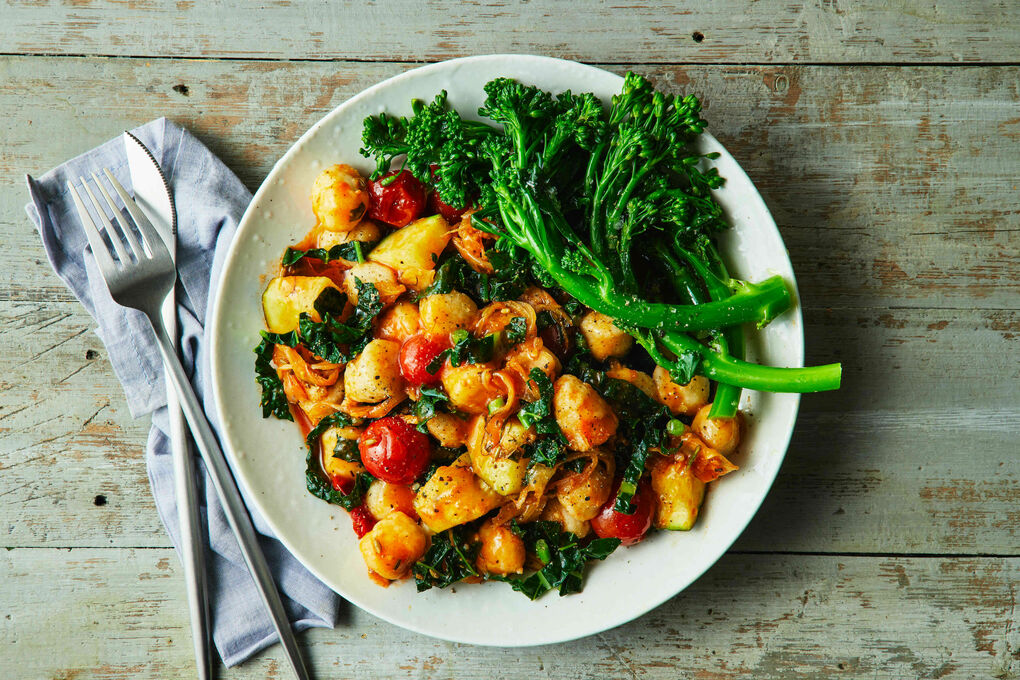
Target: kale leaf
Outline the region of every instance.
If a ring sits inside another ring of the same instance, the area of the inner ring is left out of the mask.
[[[503,339],[507,348],[514,346],[525,340],[527,333],[527,323],[524,317],[514,316],[503,330]]]
[[[305,257],[317,259],[325,263],[340,259],[355,262],[364,262],[368,254],[377,243],[373,241],[352,241],[335,245],[328,249],[320,248],[314,248],[303,250],[291,247],[287,248],[282,259],[282,266],[292,266]]]
[[[529,373],[530,380],[534,382],[539,392],[539,398],[532,402],[524,404],[518,412],[518,418],[524,427],[528,428],[534,425],[538,434],[551,434],[560,432],[553,413],[553,384],[549,377],[538,368],[532,368]]]
[[[315,322],[304,312],[299,318],[298,336],[314,355],[333,363],[345,363],[361,352],[371,339],[372,321],[383,308],[378,291],[373,284],[364,282],[356,278],[355,283],[358,294],[358,302],[353,315],[347,322],[340,322],[338,318],[343,309],[346,297],[329,287],[316,299],[315,306],[323,321]]]
[[[270,333],[263,331],[261,335],[261,340],[254,350],[256,357],[255,361],[256,381],[261,388],[261,405],[263,417],[268,418],[271,414],[280,419],[293,421],[293,416],[290,411],[288,401],[281,381],[276,371],[271,364],[274,344],[286,344],[292,347],[296,345],[298,340],[294,332],[283,334]]]
[[[522,455],[529,459],[528,467],[540,464],[552,468],[566,457],[566,441],[561,432],[548,436],[540,437],[525,447]]]
[[[444,405],[449,403],[449,397],[442,388],[438,387],[423,386],[420,390],[419,400],[413,403],[412,412],[418,422],[417,428],[420,432],[427,433],[427,423],[438,413],[446,410]]]
[[[471,540],[471,531],[465,524],[447,530],[433,537],[431,545],[422,558],[412,568],[412,573],[415,579],[418,593],[434,587],[444,588],[472,576],[480,576],[474,565],[481,544]]]
[[[467,294],[478,303],[485,304],[493,302],[517,299],[531,283],[529,268],[521,265],[521,261],[527,261],[530,257],[525,251],[515,248],[506,241],[498,241],[496,246],[487,250],[486,254],[494,269],[493,275],[477,272],[457,253],[451,253],[443,258],[438,265],[433,283],[418,295],[418,299],[435,294],[444,294],[457,290]]]
[[[517,415],[520,422],[526,428],[534,427],[538,438],[525,448],[523,455],[529,458],[529,467],[538,464],[542,464],[551,467],[560,462],[566,455],[566,440],[557,423],[553,411],[553,384],[550,378],[538,368],[532,368],[529,374],[530,380],[534,382],[539,392],[539,398],[522,406]]]
[[[322,419],[308,434],[306,438],[307,453],[306,458],[306,486],[308,491],[316,497],[351,511],[363,503],[364,495],[374,479],[368,472],[362,472],[357,475],[351,488],[345,492],[337,488],[324,472],[319,461],[318,450],[319,439],[325,431],[331,427],[346,427],[354,424],[354,420],[349,416],[341,412],[337,412]]]
[[[557,522],[539,521],[523,525],[516,525],[511,528],[523,535],[526,548],[540,558],[544,565],[541,569],[525,577],[503,578],[515,590],[534,600],[551,590],[558,589],[561,596],[582,591],[584,570],[589,560],[603,560],[620,545],[620,540],[615,538],[604,538],[596,539],[582,546],[579,537],[569,532],[563,531]]]
[[[434,375],[441,369],[445,361],[449,359],[451,366],[457,367],[464,363],[486,363],[492,359],[495,349],[496,334],[491,334],[478,338],[468,333],[455,342],[453,347],[445,349],[436,356],[426,367],[427,372]]]
[[[631,383],[613,378],[605,378],[600,387],[600,391],[619,418],[618,437],[618,453],[623,453],[625,464],[615,506],[616,511],[625,514],[633,514],[637,507],[632,500],[645,469],[649,454],[654,448],[664,453],[670,449],[666,426],[671,417],[668,408],[656,402]]]

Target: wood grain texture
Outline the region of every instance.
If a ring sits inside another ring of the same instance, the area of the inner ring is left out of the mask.
[[[711,130],[736,156],[763,194],[783,232],[807,307],[1020,308],[1020,215],[1016,200],[1020,163],[1020,67],[899,68],[895,67],[636,67],[668,90],[697,92],[704,100]],[[0,226],[12,247],[0,250],[0,299],[70,299],[55,277],[44,281],[45,261],[32,273],[38,284],[25,287],[24,252],[39,254],[37,238],[24,216],[24,172],[39,173],[162,112],[190,128],[254,189],[286,148],[329,110],[368,85],[412,67],[406,64],[161,61],[118,59],[0,58],[0,120],[8,143],[0,160]]]
[[[774,489],[731,553],[684,593],[633,623],[575,643],[521,650],[480,648],[441,642],[403,631],[350,607],[335,631],[313,630],[301,636],[318,677],[469,678],[1019,678],[1020,478],[1015,437],[1020,430],[1020,211],[1017,206],[1020,147],[1020,4],[1007,0],[678,2],[436,1],[239,3],[234,0],[34,0],[0,5],[0,344],[0,548],[0,661],[0,676],[21,678],[100,679],[189,677],[193,666],[182,575],[152,503],[142,458],[148,421],[131,419],[91,321],[51,271],[24,211],[24,173],[37,174],[161,113],[187,126],[254,189],[289,144],[330,109],[375,82],[425,62],[483,52],[530,52],[606,64],[613,72],[642,71],[664,89],[699,94],[712,131],[740,161],[762,193],[784,234],[801,288],[809,362],[844,361],[843,390],[805,397],[793,442]],[[272,649],[222,678],[290,678],[280,650]]]
[[[1020,554],[1020,477],[1012,434],[1020,430],[1020,417],[1015,408],[1015,387],[1020,377],[1012,348],[1020,323],[1020,313],[996,311],[841,310],[808,312],[805,327],[813,361],[843,360],[847,367],[844,388],[837,394],[806,396],[788,459],[764,507],[736,547],[747,550]],[[13,361],[0,386],[0,546],[168,546],[153,507],[141,459],[148,423],[129,419],[119,386],[83,311],[74,303],[1,302],[0,339]],[[55,461],[62,478],[58,485],[51,480]],[[302,464],[302,451],[293,451],[295,465]],[[106,497],[106,505],[93,504],[99,493]],[[965,361],[975,351],[984,361]],[[717,490],[724,499],[724,481]]]
[[[1020,623],[1017,604],[1020,560],[730,555],[682,594],[634,622],[587,639],[555,646],[518,649],[483,648],[438,641],[395,628],[353,607],[345,609],[336,630],[315,629],[300,636],[317,678],[529,678],[756,679],[907,678],[1015,678],[1020,671]],[[19,550],[0,552],[0,650],[0,670],[6,677],[135,680],[191,676],[193,671],[187,615],[178,561],[171,550]],[[275,648],[220,676],[230,678],[291,678],[285,661]],[[66,631],[67,644],[52,644],[54,631]]]
[[[42,1],[6,4],[0,24],[0,44],[7,53],[138,56],[249,57],[280,59],[329,59],[433,61],[480,53],[534,53],[585,61],[650,62],[904,62],[1015,62],[1020,46],[1020,7],[1010,0],[897,2],[836,0],[743,2],[738,0],[648,2],[644,0],[573,3],[556,0],[535,0],[524,3],[488,0],[419,2],[412,0],[355,3],[275,1],[253,6],[240,0],[188,1],[94,1],[62,2]]]

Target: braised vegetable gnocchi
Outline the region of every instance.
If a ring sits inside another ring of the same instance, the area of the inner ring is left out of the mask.
[[[267,329],[256,363],[266,412],[298,420],[308,439],[308,487],[316,496],[350,509],[359,549],[371,577],[381,585],[412,577],[420,589],[462,581],[504,580],[531,597],[542,593],[527,574],[543,571],[567,545],[573,562],[604,558],[618,545],[639,542],[650,528],[687,531],[694,525],[709,482],[738,468],[727,457],[737,454],[742,417],[711,417],[711,384],[701,375],[680,384],[609,316],[587,308],[496,247],[468,213],[456,220],[415,212],[385,191],[416,192],[414,176],[375,185],[348,165],[326,169],[313,185],[312,198],[317,225],[284,255],[282,272],[268,283],[262,300]],[[378,218],[392,213],[410,221],[398,228]],[[387,200],[386,209],[374,210],[374,200]],[[558,583],[562,593],[578,589]]]

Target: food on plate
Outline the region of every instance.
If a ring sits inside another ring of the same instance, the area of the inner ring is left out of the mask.
[[[280,274],[268,282],[262,300],[267,329],[254,353],[263,415],[297,421],[306,436],[306,487],[314,496],[348,509],[370,577],[382,584],[413,577],[419,590],[462,582],[503,581],[532,599],[554,589],[562,595],[581,591],[586,565],[662,530],[688,531],[695,525],[709,485],[738,468],[745,417],[738,409],[742,389],[809,392],[838,388],[840,367],[768,368],[744,360],[744,325],[765,325],[792,305],[790,290],[780,276],[753,283],[730,275],[715,239],[728,225],[712,194],[724,181],[693,145],[705,125],[697,98],[664,95],[633,73],[607,109],[592,94],[552,94],[503,77],[487,83],[481,122],[462,118],[441,93],[431,103],[413,102],[410,117],[377,116],[365,119],[362,154],[377,161],[371,176],[343,163],[326,168],[312,185],[313,229],[282,255]]]

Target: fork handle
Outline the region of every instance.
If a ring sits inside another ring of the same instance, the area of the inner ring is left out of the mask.
[[[154,314],[146,314],[155,332],[156,340],[166,368],[166,372],[175,386],[185,415],[211,480],[224,509],[227,520],[237,539],[244,560],[266,607],[296,676],[300,680],[311,680],[268,565],[257,541],[257,536],[235,481],[201,406],[178,358],[158,312]]]
[[[202,529],[197,486],[198,464],[189,444],[186,424],[177,400],[173,399],[169,405],[171,428],[175,434],[172,449],[176,496],[178,500],[178,518],[180,526],[180,541],[191,622],[198,680],[213,680],[212,663],[210,617],[206,571],[206,553],[204,533]]]

